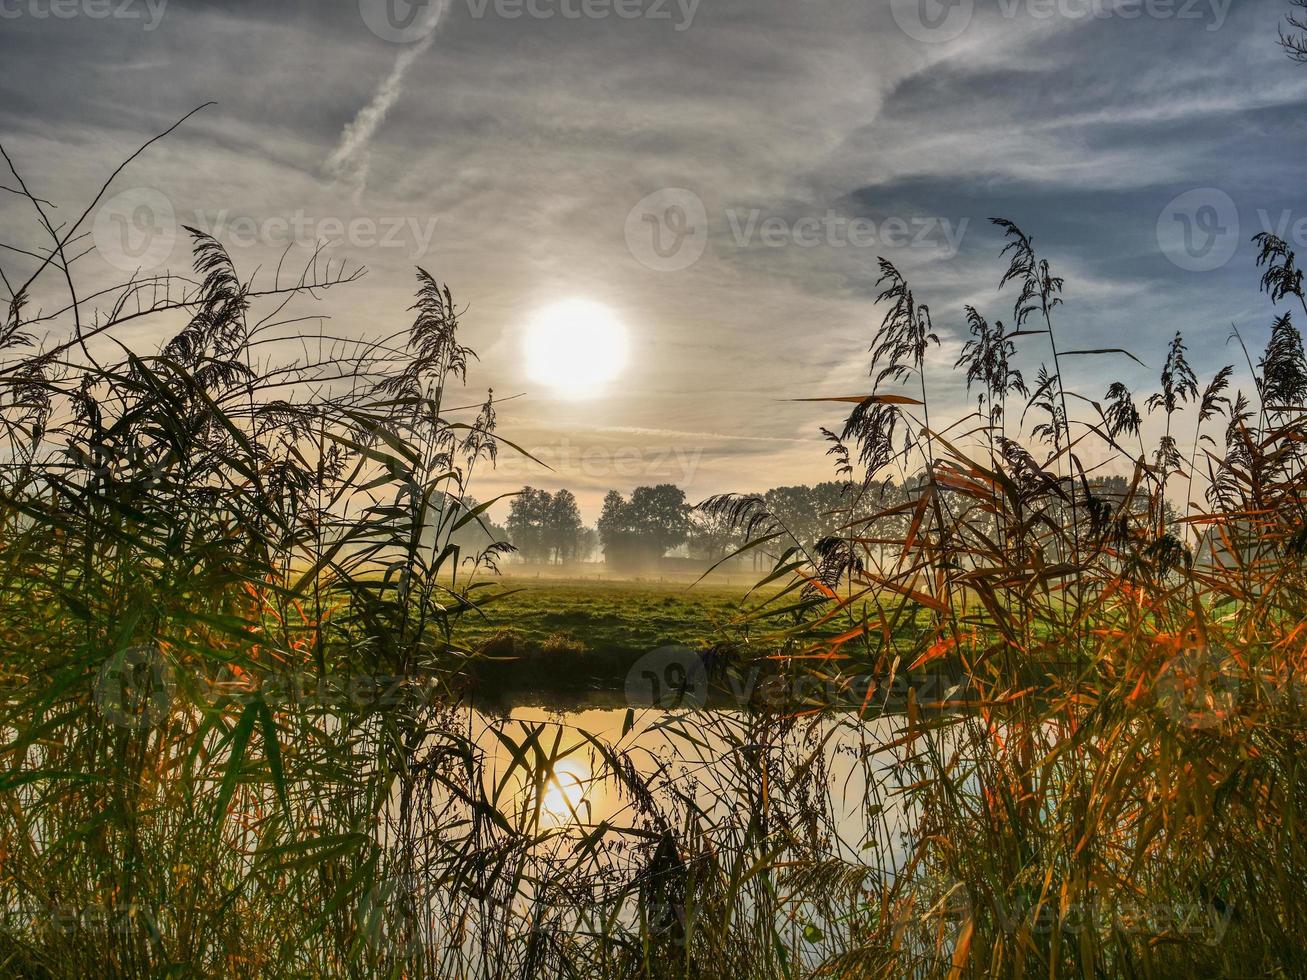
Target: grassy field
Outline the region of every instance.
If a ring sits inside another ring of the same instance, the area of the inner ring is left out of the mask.
[[[694,587],[690,581],[658,582],[513,576],[506,574],[501,585],[508,595],[487,605],[484,616],[467,622],[466,635],[473,644],[488,643],[508,632],[525,648],[535,650],[575,649],[598,654],[639,654],[663,645],[708,646],[723,639],[723,631],[739,618],[741,602],[746,591],[743,587],[701,584]]]
[[[484,617],[466,621],[463,636],[479,655],[470,672],[477,704],[493,709],[522,704],[568,709],[582,703],[621,707],[648,693],[640,672],[651,666],[645,655],[681,657],[676,647],[700,652],[713,680],[701,693],[709,706],[738,705],[744,689],[756,707],[812,708],[811,692],[795,691],[780,680],[806,661],[789,662],[790,670],[769,655],[777,650],[776,619],[765,626],[746,611],[789,606],[796,601],[794,592],[781,596],[775,587],[752,592],[737,582],[696,583],[694,579],[651,581],[584,576],[564,577],[546,574],[508,575],[501,582],[503,597],[484,606]],[[881,688],[877,704],[902,706],[905,685],[912,685],[930,703],[956,680],[957,664],[938,662],[928,671],[908,671],[903,660],[896,675],[900,688]],[[837,699],[822,704],[865,709],[866,684],[857,677],[867,665],[852,657],[833,666],[834,673],[847,676],[837,689],[816,688]],[[804,627],[807,642],[835,635],[846,625],[841,620],[819,627]],[[908,643],[930,617],[924,614],[905,621],[895,635]],[[665,670],[666,664],[656,659],[655,666]]]
[[[500,583],[502,596],[484,605],[481,615],[466,620],[463,641],[481,654],[471,673],[482,703],[512,702],[541,697],[567,699],[596,692],[621,693],[633,665],[644,655],[659,648],[679,647],[702,650],[740,638],[741,605],[746,593],[744,586],[693,584],[693,580],[656,582],[607,579],[509,575]]]

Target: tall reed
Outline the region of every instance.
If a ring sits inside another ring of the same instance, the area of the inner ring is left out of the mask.
[[[977,411],[943,428],[931,425],[924,399],[881,389],[893,365],[872,363],[877,385],[852,412],[840,443],[862,467],[851,492],[899,474],[920,475],[909,530],[887,556],[876,530],[890,514],[849,508],[843,537],[858,555],[842,569],[849,588],[817,605],[810,621],[846,620],[836,638],[787,630],[786,650],[796,664],[816,662],[842,676],[882,677],[947,662],[964,681],[963,693],[946,704],[910,703],[897,745],[905,798],[916,817],[908,865],[870,891],[864,930],[823,968],[835,974],[888,976],[1289,975],[1298,967],[1307,857],[1299,837],[1305,785],[1297,748],[1305,726],[1299,695],[1304,666],[1304,422],[1307,363],[1291,311],[1276,316],[1265,353],[1249,371],[1257,412],[1242,392],[1227,396],[1234,368],[1221,368],[1202,391],[1178,333],[1168,346],[1157,392],[1145,404],[1162,418],[1157,448],[1143,450],[1144,419],[1125,385],[1113,383],[1103,399],[1070,391],[1057,364],[1069,356],[1133,356],[1122,350],[1058,351],[1029,395],[1013,367],[1020,354],[1015,337],[1048,333],[1063,287],[1015,224],[999,221],[1015,257],[1000,282],[1023,282],[1013,319],[1020,325],[1037,312],[1043,328],[1006,333],[969,307],[965,314],[972,336],[958,364],[981,389]],[[1274,303],[1304,299],[1292,252],[1274,236],[1258,236],[1263,287]],[[1042,417],[1022,442],[1001,406],[1015,393]],[[793,569],[798,588],[830,577],[810,562]],[[893,310],[882,325],[875,351],[900,331]],[[1205,503],[1174,498],[1175,486],[1206,488]],[[1124,475],[1115,486],[1080,462],[1092,451],[1099,470]],[[1220,417],[1227,422],[1223,446],[1203,430]],[[858,874],[860,865],[828,860],[830,875]],[[738,513],[739,498],[715,498],[708,509]],[[1177,441],[1184,414],[1191,414],[1192,446]],[[1072,398],[1093,410],[1080,420],[1066,412]],[[946,576],[954,588],[947,603],[936,584]],[[772,517],[754,511],[754,525],[769,528]]]
[[[465,391],[474,360],[452,292],[422,269],[408,327],[367,341],[348,331],[304,338],[298,306],[359,277],[315,252],[298,277],[246,278],[217,240],[192,231],[193,273],[131,279],[108,293],[77,288],[82,219],[57,227],[15,171],[46,239],[23,249],[32,269],[12,279],[0,343],[0,590],[0,753],[0,964],[19,976],[837,976],[1292,975],[1306,926],[1298,690],[1305,655],[1303,419],[1307,364],[1291,311],[1280,314],[1241,392],[1229,367],[1202,386],[1179,336],[1170,344],[1157,395],[1142,401],[1163,429],[1152,452],[1143,442],[1151,427],[1124,383],[1079,396],[1062,377],[1067,359],[1123,356],[1055,345],[1053,316],[1064,287],[1021,229],[1004,221],[1015,330],[968,308],[961,366],[977,392],[976,410],[945,426],[928,378],[937,320],[891,263],[881,267],[889,313],[873,341],[872,386],[829,442],[845,490],[838,533],[813,545],[792,534],[759,497],[717,497],[704,509],[749,531],[747,549],[773,556],[765,587],[711,655],[675,663],[741,694],[730,711],[629,709],[609,732],[486,714],[469,708],[466,617],[491,617],[503,595],[491,576],[503,545],[466,555],[454,537],[495,503],[469,504],[473,479],[512,446],[497,431],[494,399]],[[1307,307],[1291,250],[1270,236],[1257,241],[1269,300]],[[170,331],[156,353],[126,350],[116,339],[145,322]],[[560,782],[569,766],[615,802],[609,814]],[[1028,344],[1048,342],[1052,362],[1028,388],[1020,369]]]

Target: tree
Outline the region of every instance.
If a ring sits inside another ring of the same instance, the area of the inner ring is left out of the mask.
[[[820,519],[813,491],[807,485],[774,488],[766,492],[764,499],[767,510],[779,520],[804,547],[810,549],[823,535],[823,523]]]
[[[713,498],[716,502],[731,505],[723,507],[702,505],[693,512],[691,548],[698,557],[719,558],[763,537],[769,538],[766,546],[749,551],[755,568],[773,561],[786,550],[801,546],[810,558],[833,555],[832,549],[842,541],[847,554],[850,539],[856,537],[867,543],[906,533],[910,517],[899,506],[907,500],[906,493],[919,479],[910,477],[903,487],[887,482],[858,486],[847,481],[827,481],[813,486],[801,485],[772,488],[764,493]],[[734,535],[725,552],[721,546]],[[748,507],[738,506],[753,501]]]
[[[606,495],[597,527],[606,562],[612,565],[638,565],[642,559],[637,546],[637,536],[632,522],[633,514],[629,504],[617,490],[610,490]]]
[[[625,524],[625,500],[617,490],[610,490],[605,497],[600,517],[597,523],[597,529],[602,547],[607,557],[611,555],[620,545],[628,530]]]
[[[720,561],[745,544],[743,533],[726,514],[696,510],[690,515],[688,540],[691,556],[715,563]]]
[[[526,561],[547,561],[550,553],[547,530],[551,500],[549,492],[527,486],[512,499],[506,527],[510,541]]]
[[[576,498],[570,490],[563,489],[556,492],[549,502],[546,517],[546,540],[554,558],[560,563],[576,559],[582,528],[582,523]]]
[[[506,527],[509,540],[526,560],[551,563],[572,560],[577,555],[582,529],[580,514],[575,495],[565,488],[553,493],[527,486],[513,498]]]
[[[630,567],[655,561],[685,541],[689,531],[689,509],[682,490],[670,483],[652,487],[636,487],[629,501],[616,491],[610,491],[606,496],[598,527],[606,562]]]
[[[662,484],[652,487],[638,487],[634,490],[630,503],[630,524],[637,535],[647,541],[659,557],[684,542],[688,533],[688,521],[689,509],[683,490],[671,484]]]

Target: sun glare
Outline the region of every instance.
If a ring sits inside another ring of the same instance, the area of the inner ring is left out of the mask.
[[[584,300],[569,300],[554,304],[539,311],[528,324],[525,336],[526,366],[532,379],[551,388],[559,396],[577,400],[595,397],[620,373],[626,362],[627,349],[625,328],[610,309],[600,304]]]
[[[556,763],[541,796],[540,809],[547,822],[557,825],[569,823],[576,820],[585,812],[586,798],[586,785],[590,779],[590,772],[583,762],[575,759],[563,759]]]

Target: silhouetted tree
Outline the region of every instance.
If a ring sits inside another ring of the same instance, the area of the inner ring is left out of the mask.
[[[541,561],[547,553],[545,531],[550,495],[545,491],[528,486],[512,499],[506,526],[510,541],[526,561]]]
[[[556,492],[549,502],[546,518],[546,539],[555,560],[564,562],[576,559],[582,528],[582,523],[576,498],[570,490],[563,489]]]
[[[721,561],[746,542],[740,529],[734,525],[727,515],[696,509],[689,517],[688,543],[691,556],[713,562]]]
[[[512,499],[506,528],[509,540],[527,561],[560,562],[574,559],[577,554],[582,528],[579,510],[575,496],[569,490],[563,489],[553,494],[528,486]]]
[[[682,489],[670,484],[663,484],[653,487],[636,487],[629,501],[616,491],[610,491],[606,496],[598,527],[606,561],[612,564],[630,566],[655,561],[685,541],[689,532],[689,509]]]

